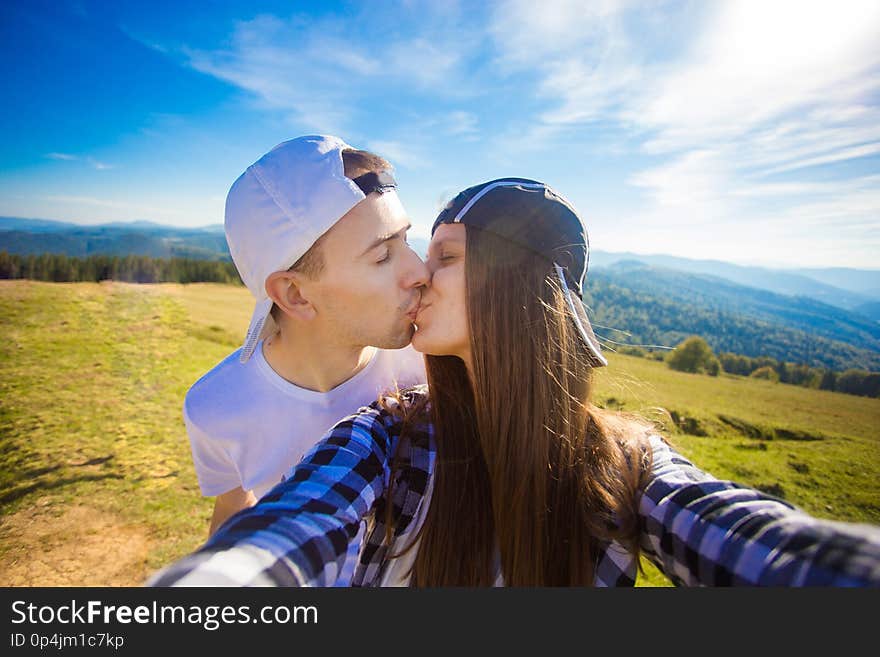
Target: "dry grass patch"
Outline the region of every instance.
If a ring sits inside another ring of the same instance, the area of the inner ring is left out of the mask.
[[[0,569],[0,586],[131,586],[143,582],[148,574],[148,555],[152,545],[143,525],[129,522],[107,511],[84,505],[67,505],[62,509],[55,507],[49,498],[42,498],[33,506],[0,518],[0,541],[10,546],[4,555]]]

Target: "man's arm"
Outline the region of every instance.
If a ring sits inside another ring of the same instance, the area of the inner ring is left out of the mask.
[[[393,421],[386,413],[373,407],[339,422],[303,459],[284,481],[271,490],[254,505],[231,517],[199,550],[168,566],[148,579],[147,586],[326,586],[334,584],[343,567],[349,543],[358,531],[361,520],[384,493],[390,474],[390,456],[394,448],[389,426]]]
[[[251,507],[256,504],[257,500],[252,490],[244,491],[240,486],[236,488],[221,494],[216,497],[209,530],[209,537],[214,535],[217,530],[224,522],[234,514],[243,509]]]

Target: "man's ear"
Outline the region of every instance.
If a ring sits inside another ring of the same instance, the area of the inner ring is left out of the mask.
[[[265,283],[265,288],[268,295],[283,313],[300,320],[311,320],[315,315],[315,309],[302,288],[303,277],[301,273],[292,271],[276,271],[268,276]]]

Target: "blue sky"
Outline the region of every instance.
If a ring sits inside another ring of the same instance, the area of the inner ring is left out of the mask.
[[[116,2],[7,0],[0,5],[0,69],[5,93],[0,108],[0,215],[54,219],[90,224],[143,219],[186,227],[222,223],[225,192],[246,167],[279,142],[301,134],[335,133],[356,147],[374,150],[392,160],[417,235],[425,236],[438,209],[458,190],[492,178],[514,175],[545,180],[570,199],[584,216],[595,250],[667,254],[751,264],[877,268],[880,251],[880,37],[880,2],[791,2],[634,2],[625,0],[472,2]]]

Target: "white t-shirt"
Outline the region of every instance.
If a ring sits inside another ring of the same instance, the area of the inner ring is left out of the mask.
[[[426,382],[423,357],[409,346],[398,350],[377,350],[368,364],[353,377],[330,391],[322,393],[298,387],[283,378],[273,370],[262,354],[262,341],[246,363],[239,363],[239,350],[235,351],[196,382],[189,390],[184,401],[183,413],[201,493],[205,496],[216,496],[240,486],[243,490],[252,490],[258,499],[275,486],[316,442],[338,421],[377,400],[381,394],[397,387],[403,388]],[[353,573],[364,531],[363,524],[349,547],[347,558],[336,586],[347,586]]]
[[[276,485],[313,445],[338,421],[377,399],[380,394],[398,386],[402,388],[425,382],[423,357],[410,346],[397,350],[377,350],[368,364],[353,377],[328,392],[317,392],[296,386],[276,373],[264,358],[260,342],[247,363],[240,363],[238,349],[201,378],[189,389],[184,402],[183,413],[201,493],[205,496],[215,496],[238,487],[253,491],[258,499]]]

